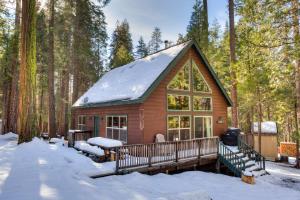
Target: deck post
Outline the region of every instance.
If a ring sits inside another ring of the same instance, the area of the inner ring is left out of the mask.
[[[201,153],[201,140],[199,140],[197,141],[198,145],[198,164],[200,167]]]
[[[120,153],[119,148],[116,148],[116,174],[118,174],[119,170],[119,156],[120,158],[119,153]]]
[[[151,153],[152,149],[152,145],[150,143],[148,146],[148,166],[151,167],[152,166],[151,161],[151,155],[152,151]]]
[[[175,157],[176,155],[175,160],[177,163],[178,161],[178,142],[175,142]]]

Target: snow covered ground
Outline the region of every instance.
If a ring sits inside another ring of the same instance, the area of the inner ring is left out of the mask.
[[[75,150],[61,146],[61,144],[50,144],[35,138],[32,142],[18,146],[15,134],[9,134],[4,136],[0,136],[0,200],[60,200],[64,199],[73,200],[134,199],[138,200],[155,199],[163,200],[170,199],[174,200],[185,199],[189,199],[206,200],[210,198],[214,200],[261,200],[265,199],[280,200],[300,200],[300,171],[293,168],[286,164],[282,164],[267,162],[267,169],[272,175],[260,177],[256,179],[256,185],[249,185],[244,183],[238,178],[218,174],[195,171],[172,175],[160,174],[152,176],[144,175],[137,173],[121,176],[113,176],[96,179],[90,179],[89,176],[97,173],[106,172],[110,172],[114,170],[114,162],[99,164],[82,155]]]

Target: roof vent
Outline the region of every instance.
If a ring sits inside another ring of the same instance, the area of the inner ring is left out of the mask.
[[[88,99],[89,101],[88,97],[85,97],[83,100],[84,103],[88,103]]]

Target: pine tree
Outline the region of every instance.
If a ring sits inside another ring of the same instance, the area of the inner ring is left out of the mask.
[[[184,34],[178,34],[178,36],[176,44],[180,44],[186,41],[186,38],[182,35]]]
[[[41,9],[37,14],[37,20],[36,24],[37,28],[37,37],[36,41],[37,47],[37,90],[38,97],[37,101],[37,110],[38,110],[37,114],[39,131],[42,132],[47,131],[47,127],[44,127],[44,124],[47,124],[48,119],[47,116],[47,110],[48,110],[46,106],[48,101],[46,97],[47,93],[48,82],[47,79],[48,57],[48,53],[49,49],[48,47],[49,43],[45,42],[48,38],[48,28],[47,26],[45,10]]]
[[[187,27],[187,35],[188,39],[192,39],[196,41],[200,46],[201,50],[202,49],[205,54],[208,48],[208,37],[209,39],[208,30],[208,21],[207,4],[207,0],[196,0],[194,6],[193,5],[193,10],[189,24]]]
[[[240,126],[238,124],[238,108],[237,89],[237,77],[235,68],[236,60],[235,46],[236,46],[235,32],[234,17],[234,2],[233,0],[229,0],[229,16],[230,36],[230,56],[231,76],[232,81],[231,92],[231,96],[232,102],[233,104],[231,109],[232,111],[232,126],[236,127]]]
[[[133,55],[133,47],[131,35],[129,31],[129,25],[127,21],[128,20],[124,20],[120,25],[117,21],[117,26],[112,35],[112,43],[110,44],[111,50],[110,59],[110,63],[109,65],[111,69],[128,63],[134,60]]]
[[[20,86],[19,90],[18,123],[19,143],[30,141],[36,133],[37,124],[36,123],[35,97],[36,93],[36,0],[22,0],[22,12],[21,35],[21,51],[20,56],[21,60],[20,64],[19,81]]]
[[[155,26],[153,33],[152,31],[151,39],[149,43],[149,49],[150,53],[154,53],[158,51],[159,49],[160,51],[160,46],[162,43],[163,42],[161,38],[161,33],[160,28],[156,27]]]
[[[3,124],[3,129],[2,129],[4,133],[9,132],[16,132],[17,109],[18,89],[18,76],[19,54],[19,49],[20,15],[20,0],[16,0],[15,20],[14,29],[12,35],[8,34],[8,45],[4,54],[4,58],[3,59],[4,63],[2,63],[4,76],[2,80],[3,80],[3,97],[4,95],[3,102],[3,118],[2,116]]]
[[[55,110],[55,106],[54,85],[54,4],[55,6],[54,0],[49,0],[49,9],[50,13],[49,26],[49,46],[48,73],[48,123],[48,133],[50,138],[56,137],[56,129]]]
[[[147,46],[144,41],[143,37],[140,37],[139,42],[138,40],[138,45],[136,47],[137,51],[136,49],[136,54],[137,58],[142,58],[148,55],[148,51]]]
[[[73,59],[72,63],[74,69],[72,69],[73,73],[73,87],[72,102],[74,103],[83,92],[99,78],[98,73],[99,63],[102,62],[98,57],[99,51],[103,52],[107,44],[106,43],[107,38],[105,18],[102,8],[110,1],[106,0],[100,0],[96,2],[91,0],[76,0],[75,5],[75,9],[73,39],[72,47],[73,51]]]

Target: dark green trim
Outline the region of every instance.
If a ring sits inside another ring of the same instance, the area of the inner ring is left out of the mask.
[[[86,104],[82,106],[72,107],[72,109],[81,108],[86,108],[101,107],[112,106],[123,105],[134,104],[143,103],[149,96],[157,87],[160,83],[169,73],[173,67],[175,67],[178,62],[187,52],[190,48],[194,45],[202,60],[205,65],[208,69],[210,73],[213,77],[225,98],[229,106],[232,106],[232,102],[221,83],[214,71],[212,67],[209,64],[205,56],[204,56],[196,42],[192,41],[188,41],[187,43],[188,43],[181,51],[171,62],[166,68],[151,85],[140,98],[133,100],[121,100],[104,102],[98,103],[94,103]]]

